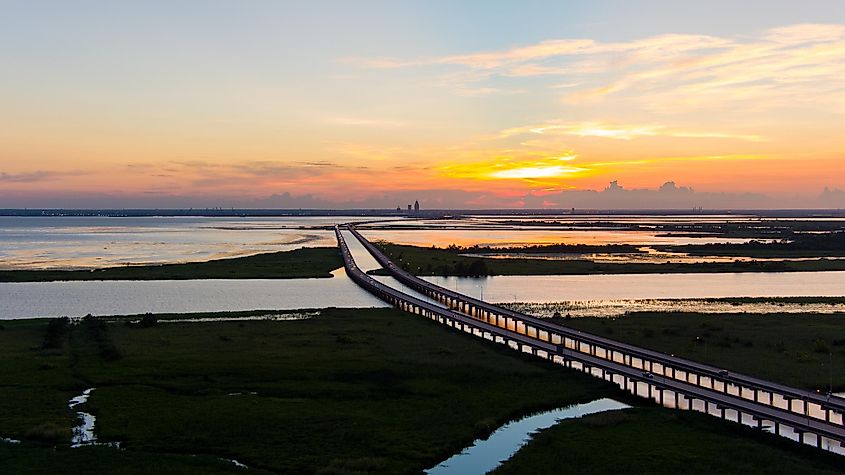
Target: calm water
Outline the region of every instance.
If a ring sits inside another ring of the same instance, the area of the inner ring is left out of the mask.
[[[344,270],[339,268],[331,279],[301,279],[279,280],[266,279],[242,280],[124,281],[41,282],[33,283],[0,283],[0,319],[10,319],[46,316],[116,315],[146,313],[178,313],[272,309],[277,310],[335,307],[386,307],[384,303],[367,293],[346,277]]]
[[[360,218],[336,217],[226,218],[145,217],[141,218],[69,217],[30,218],[20,217],[0,217],[0,267],[85,267],[132,262],[174,262],[288,249],[309,245],[336,246],[333,231],[319,228]],[[156,312],[195,312],[343,307],[385,306],[349,280],[341,268],[332,279],[51,282],[41,283],[0,283],[0,319],[87,314],[104,315]],[[433,277],[433,282],[488,301],[550,303],[566,301],[595,302],[591,307],[619,307],[618,301],[734,297],[811,296],[845,296],[845,272],[812,273],[689,274],[561,276],[500,276],[478,279],[471,278]],[[489,221],[478,219],[422,222],[432,228],[419,230],[367,229],[366,236],[427,245],[444,245],[452,242],[502,244],[557,242],[603,243],[661,239],[681,242],[675,238],[659,238],[651,234],[616,231],[563,231],[496,229],[474,229],[470,226],[489,226]],[[379,267],[351,235],[346,237],[361,269],[368,270]],[[378,277],[387,284],[404,288],[390,277]],[[421,224],[417,221],[404,221],[403,225]]]
[[[641,231],[607,230],[551,230],[500,228],[485,229],[482,225],[477,225],[475,230],[465,224],[463,228],[457,229],[370,229],[362,230],[362,234],[370,240],[386,240],[394,243],[428,247],[432,246],[445,247],[451,244],[466,246],[476,245],[491,247],[499,247],[552,244],[558,243],[600,245],[613,244],[654,245],[674,245],[720,243],[745,243],[750,239],[677,236],[664,236],[662,232],[658,233]],[[412,223],[402,223],[407,226]]]
[[[336,216],[332,217],[251,217],[246,218],[210,217],[0,217],[0,269],[88,268],[132,264],[198,261],[294,249],[306,246],[335,246],[334,232],[325,228],[337,223],[367,220],[374,218]],[[423,246],[471,245],[502,246],[561,243],[594,245],[620,243],[644,245],[732,242],[743,242],[747,240],[706,237],[662,236],[655,232],[612,229],[574,229],[505,225],[499,220],[477,217],[457,220],[405,220],[387,219],[377,224],[370,224],[365,233],[370,238]],[[592,221],[604,219],[600,216],[580,217],[574,221]],[[726,217],[715,217],[716,222],[730,219]],[[631,217],[641,221],[657,218]]]
[[[845,271],[829,272],[755,273],[667,274],[620,275],[534,276],[496,276],[484,278],[424,277],[431,282],[491,302],[528,302],[547,303],[573,300],[577,301],[598,300],[708,298],[733,297],[774,297],[813,296],[836,297],[845,296]]]
[[[284,251],[306,246],[336,246],[333,230],[318,229],[338,222],[347,222],[365,219],[358,217],[276,217],[266,218],[158,217],[0,217],[0,268],[82,268],[101,267],[131,263],[186,262],[247,255],[263,252]]]
[[[685,264],[698,263],[723,263],[740,261],[745,262],[788,261],[795,262],[817,260],[819,257],[797,258],[782,257],[774,258],[768,258],[733,256],[700,256],[683,253],[677,253],[658,251],[649,247],[641,247],[642,253],[587,253],[583,254],[571,253],[533,253],[511,252],[483,253],[467,253],[459,255],[470,257],[484,257],[498,259],[523,259],[527,258],[543,260],[564,261],[587,260],[599,263],[647,263],[651,264],[672,263],[681,263]],[[828,260],[845,260],[845,257],[824,257]]]
[[[360,288],[339,268],[332,279],[135,281],[115,281],[0,283],[0,319],[28,318],[42,316],[118,315],[151,312],[196,312],[343,307],[382,307],[386,305]],[[733,297],[818,296],[845,296],[845,272],[798,273],[609,275],[577,276],[499,276],[484,278],[430,277],[426,279],[448,288],[492,302],[504,303],[521,302],[550,303],[565,301],[592,301],[588,306],[619,310],[619,300],[690,299]],[[387,284],[404,287],[388,277],[378,277]],[[691,310],[684,302],[676,302],[678,310]],[[660,305],[665,311],[672,308],[672,303]],[[742,311],[745,307],[731,307],[727,311]]]
[[[789,314],[803,314],[807,313],[824,314],[845,313],[845,303],[804,303],[769,301],[747,302],[736,302],[701,299],[625,299],[621,300],[602,300],[570,301],[550,303],[507,303],[501,304],[517,311],[541,317],[552,317],[556,313],[573,317],[589,317],[612,318],[635,312],[663,312],[674,311],[708,313],[712,314],[721,313]]]
[[[505,425],[498,429],[486,440],[477,440],[469,447],[433,468],[426,471],[427,475],[449,475],[484,474],[496,468],[504,461],[510,458],[521,448],[529,442],[537,431],[551,427],[563,420],[576,418],[595,413],[628,408],[629,406],[611,399],[601,399],[592,402],[540,413]]]
[[[82,394],[71,399],[68,404],[68,408],[76,413],[79,421],[79,425],[72,428],[71,448],[76,448],[85,445],[92,445],[96,444],[96,438],[94,431],[96,421],[96,417],[92,414],[74,410],[79,406],[87,403],[91,393],[96,388],[90,388],[83,391]]]

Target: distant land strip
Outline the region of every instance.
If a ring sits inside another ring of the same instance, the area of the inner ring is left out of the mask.
[[[0,282],[80,281],[88,280],[169,280],[208,279],[280,279],[303,278],[330,278],[333,270],[340,268],[343,264],[336,247],[314,247],[280,252],[266,253],[243,257],[213,260],[202,262],[171,264],[131,265],[81,270],[0,270]]]

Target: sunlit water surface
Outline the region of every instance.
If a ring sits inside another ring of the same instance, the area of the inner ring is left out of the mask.
[[[631,275],[533,276],[498,276],[482,278],[430,277],[425,279],[447,288],[494,303],[515,303],[554,304],[560,307],[530,307],[526,309],[538,313],[568,312],[576,316],[614,316],[630,311],[655,310],[779,312],[816,311],[828,313],[842,311],[842,304],[805,304],[753,303],[736,305],[704,301],[700,299],[735,297],[845,297],[845,271],[832,272],[761,273],[749,274],[665,274]],[[0,283],[0,319],[28,318],[43,316],[117,315],[146,313],[171,313],[340,307],[386,307],[384,303],[366,292],[348,278],[343,269],[337,269],[332,279],[291,279],[136,281],[100,281]],[[407,289],[390,277],[377,278],[400,289]],[[695,301],[672,301],[667,299],[699,299]]]
[[[661,232],[590,229],[578,230],[538,230],[530,228],[519,229],[507,228],[498,228],[486,229],[480,225],[475,229],[465,226],[458,229],[368,229],[362,232],[368,240],[385,240],[393,243],[427,247],[433,246],[444,247],[454,244],[461,246],[505,247],[516,246],[557,244],[581,244],[596,245],[619,244],[646,245],[671,245],[725,243],[745,243],[750,239],[712,237],[703,235],[699,237],[665,235]],[[402,224],[409,226],[410,222]]]
[[[491,302],[524,302],[547,303],[571,301],[641,300],[656,299],[692,299],[738,297],[838,297],[845,296],[845,271],[825,272],[753,273],[650,274],[618,275],[496,276],[477,278],[453,277],[424,277],[429,281],[444,287]]]
[[[501,303],[502,306],[524,313],[544,318],[556,316],[577,318],[588,317],[613,318],[636,312],[691,312],[713,314],[740,313],[769,314],[834,314],[845,313],[845,302],[812,302],[808,303],[769,301],[736,302],[708,299],[626,299],[619,300],[570,301],[566,302],[542,303],[523,302],[519,303]]]
[[[333,273],[334,277],[330,279],[177,280],[173,281],[75,281],[16,283],[0,283],[0,319],[28,318],[46,316],[117,315],[151,313],[177,313],[255,310],[288,310],[308,308],[344,307],[352,308],[367,307],[386,307],[384,303],[360,288],[346,276],[342,268]]]
[[[524,418],[520,420],[508,423],[496,430],[486,439],[475,440],[472,445],[464,450],[425,472],[428,475],[448,475],[485,474],[499,466],[502,462],[512,457],[516,452],[530,441],[536,432],[553,426],[563,420],[582,417],[591,414],[613,410],[625,409],[629,406],[611,399],[601,399],[592,402],[544,412]]]
[[[211,259],[242,256],[265,252],[284,251],[303,247],[336,246],[334,232],[325,228],[339,222],[347,222],[372,218],[350,217],[251,217],[247,218],[181,217],[0,217],[0,269],[88,268],[130,264],[201,261]]]

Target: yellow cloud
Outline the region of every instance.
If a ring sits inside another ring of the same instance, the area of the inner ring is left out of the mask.
[[[502,131],[498,134],[498,138],[505,138],[529,133],[543,135],[567,135],[583,137],[594,137],[621,140],[631,140],[636,138],[661,136],[668,137],[691,138],[733,139],[757,142],[764,141],[763,137],[753,134],[740,134],[724,132],[704,131],[691,131],[673,128],[658,124],[642,125],[618,125],[599,122],[566,123],[556,122],[550,122],[543,124],[510,128]]]
[[[440,172],[447,177],[477,180],[526,180],[574,177],[584,175],[590,169],[579,166],[565,165],[579,157],[573,153],[569,152],[563,155],[551,156],[529,156],[517,157],[505,155],[486,160],[479,160],[468,163],[462,163],[448,164],[440,167]]]
[[[587,170],[583,168],[555,165],[553,166],[531,166],[514,168],[492,172],[489,176],[493,178],[512,179],[521,179],[544,178],[560,177],[575,174]]]

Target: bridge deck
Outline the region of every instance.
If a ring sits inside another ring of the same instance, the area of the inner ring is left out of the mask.
[[[394,264],[375,246],[364,238],[354,227],[350,226],[350,231],[371,253],[380,264],[399,281],[415,290],[435,298],[440,298],[458,305],[519,321],[539,331],[543,331],[582,342],[593,348],[599,347],[611,353],[627,354],[629,358],[638,358],[641,365],[638,369],[645,369],[646,362],[659,364],[664,376],[675,377],[679,370],[689,383],[690,375],[695,375],[696,384],[701,385],[702,377],[713,388],[719,381],[726,392],[731,384],[737,387],[741,396],[743,388],[749,390],[755,401],[760,396],[760,392],[778,396],[791,411],[806,416],[809,411],[807,405],[814,404],[820,409],[810,416],[829,422],[833,419],[838,419],[839,426],[845,424],[845,399],[834,396],[799,389],[749,376],[636,346],[588,333],[577,331],[508,309],[497,306],[428,282],[405,271]],[[793,400],[803,401],[802,407],[794,409]],[[671,375],[666,373],[668,368],[672,370]],[[771,405],[775,402],[772,396]]]
[[[817,446],[821,447],[823,438],[828,439],[829,449],[833,441],[840,452],[845,442],[845,427],[826,420],[808,417],[806,403],[802,414],[778,406],[758,400],[756,391],[753,400],[729,393],[727,383],[723,387],[724,391],[717,391],[714,382],[716,376],[724,378],[723,370],[672,356],[539,321],[535,318],[495,306],[443,288],[406,273],[397,267],[350,225],[351,232],[383,266],[389,270],[399,281],[424,294],[439,299],[446,298],[450,304],[459,303],[462,310],[473,312],[478,309],[495,312],[517,319],[536,328],[562,335],[562,342],[556,343],[500,326],[480,319],[471,315],[425,301],[394,289],[359,270],[338,226],[335,231],[347,271],[354,281],[375,295],[391,304],[407,311],[433,319],[457,329],[503,343],[512,344],[522,351],[528,350],[534,354],[570,366],[574,363],[592,374],[593,368],[599,368],[602,377],[615,381],[615,376],[621,376],[626,388],[629,382],[635,385],[645,382],[651,395],[652,389],[658,392],[662,403],[664,390],[690,399],[690,408],[695,400],[703,402],[706,410],[712,405],[724,415],[724,409],[735,410],[739,419],[745,414],[762,424],[763,420],[773,422],[777,432],[780,425],[793,428],[803,442],[805,433],[815,434]],[[804,396],[806,402],[816,394],[742,375],[732,375],[731,380],[742,380],[744,384],[760,384],[757,389],[771,393],[782,387],[784,393]],[[669,368],[674,363],[687,369],[686,380],[676,379],[674,370],[671,377],[658,377],[650,371],[644,371],[646,360],[662,362]],[[694,383],[688,380],[694,370],[711,375],[711,387],[703,387],[699,377]],[[610,351],[610,358],[597,356],[597,344]],[[589,352],[584,352],[581,345],[585,342],[593,347]],[[633,357],[641,358],[639,367],[634,365]],[[623,357],[621,362],[615,359],[620,353]],[[578,342],[572,348],[570,341]]]

